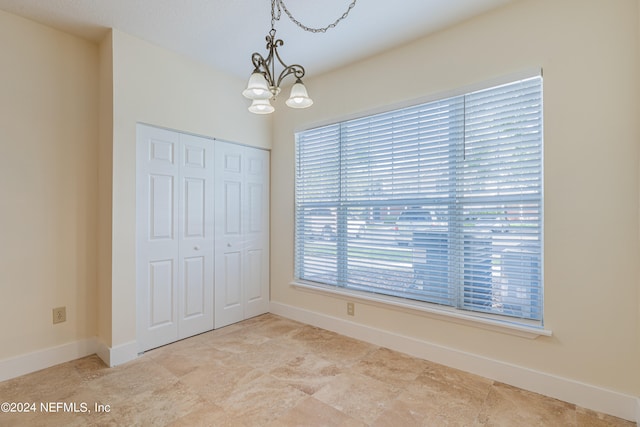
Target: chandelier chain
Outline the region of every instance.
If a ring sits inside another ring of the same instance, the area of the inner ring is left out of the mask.
[[[272,0],[272,21],[271,19],[272,28],[274,28],[275,22],[280,19],[283,9],[290,20],[303,30],[313,33],[324,33],[328,30],[335,27],[348,16],[351,11],[355,6],[357,0],[353,0],[346,11],[334,22],[322,28],[314,28],[306,26],[296,19],[288,9],[284,3],[284,0]]]

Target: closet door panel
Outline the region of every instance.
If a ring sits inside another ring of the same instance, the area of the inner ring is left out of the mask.
[[[244,320],[244,279],[244,243],[242,218],[244,214],[242,204],[243,194],[242,163],[242,147],[217,141],[216,140],[215,162],[216,213],[215,266],[215,329]]]
[[[221,296],[221,305],[224,310],[228,310],[241,307],[242,299],[242,264],[241,260],[242,256],[240,252],[233,252],[229,251],[224,254],[224,261],[222,274],[224,281],[221,285],[223,292]]]
[[[149,262],[148,290],[149,308],[148,328],[154,329],[169,325],[174,321],[173,310],[173,306],[175,286],[175,267],[172,258],[165,260],[157,260]]]
[[[264,294],[261,277],[264,275],[262,258],[263,259],[263,250],[249,250],[247,253],[246,272],[247,270],[246,293],[247,302],[250,303],[262,299],[266,297],[268,300],[268,295]]]
[[[174,176],[167,175],[149,174],[148,178],[149,196],[148,225],[149,223],[148,236],[149,241],[172,240],[174,237],[174,212],[173,208],[175,195],[173,190],[175,186],[174,181]]]
[[[246,191],[246,196],[243,202],[243,217],[246,254],[245,258],[246,268],[249,276],[245,282],[246,295],[245,304],[245,318],[253,317],[268,312],[270,299],[269,290],[269,151],[245,147],[244,162],[245,167],[244,184]]]
[[[213,301],[214,281],[214,186],[213,182],[214,152],[214,140],[190,135],[180,134],[181,159],[180,176],[181,181],[180,206],[180,247],[181,285],[179,289],[179,318],[178,337],[181,339],[213,329],[214,309]]]
[[[246,214],[247,216],[247,233],[259,233],[264,232],[264,224],[263,220],[265,212],[264,199],[264,195],[265,189],[264,184],[250,183],[247,186],[248,197],[247,210]]]
[[[183,266],[184,300],[184,311],[183,318],[189,319],[206,315],[207,309],[206,303],[205,262],[205,257],[194,257],[190,258],[185,258]]]
[[[137,282],[136,286],[137,306],[137,338],[139,351],[145,351],[193,335],[213,329],[214,207],[213,167],[214,144],[213,140],[144,125],[137,125],[136,233],[137,247],[136,256]]]
[[[269,221],[269,153],[263,150],[224,142],[216,141],[216,217],[220,222],[216,226],[216,317],[215,324],[216,328],[269,312],[268,228]]]
[[[176,340],[178,333],[179,242],[177,237],[178,223],[178,189],[177,184],[179,180],[179,138],[176,134],[163,130],[145,126],[139,126],[137,132],[137,168],[136,191],[137,227],[136,293],[137,297],[137,333],[139,350],[143,351]]]
[[[224,236],[228,239],[239,239],[242,231],[241,222],[242,215],[241,196],[242,198],[241,182],[230,180],[225,180],[223,184],[224,190],[224,216],[223,220],[224,228]]]
[[[205,179],[185,178],[184,183],[185,211],[184,218],[184,234],[185,238],[205,238],[206,204],[205,183]]]

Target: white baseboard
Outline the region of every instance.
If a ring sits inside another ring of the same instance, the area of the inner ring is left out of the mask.
[[[96,353],[105,363],[107,366],[112,367],[117,366],[130,361],[138,357],[137,348],[137,342],[133,341],[113,347],[109,347],[100,340],[97,344]]]
[[[73,360],[91,355],[96,353],[96,339],[90,338],[45,349],[22,355],[2,360],[0,360],[0,381],[4,381],[10,379]]]
[[[354,338],[478,375],[497,381],[575,404],[582,407],[628,420],[640,422],[640,398],[523,367],[404,336],[315,312],[271,301],[271,312],[275,314]]]
[[[4,381],[54,366],[91,355],[96,353],[110,368],[125,363],[138,357],[137,350],[137,343],[134,341],[110,348],[95,337],[83,340],[77,341],[6,359],[0,361],[0,381]]]

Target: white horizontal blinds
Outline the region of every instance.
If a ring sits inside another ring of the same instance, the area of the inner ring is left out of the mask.
[[[296,210],[296,277],[307,280],[337,285],[337,261],[338,257],[336,236],[337,230],[337,210],[340,199],[340,125],[332,125],[296,134],[296,171],[295,188]]]
[[[537,77],[486,90],[297,133],[296,172],[296,278],[357,290],[452,306],[461,309],[539,320],[542,316],[542,79]]]
[[[449,223],[449,206],[453,204],[455,153],[453,141],[461,140],[463,128],[463,99],[458,97],[342,123],[342,175],[341,214],[346,224],[346,234],[339,234],[339,245],[344,246],[347,259],[342,285],[348,288],[449,305],[455,303],[455,295],[449,283],[450,258]],[[406,216],[412,212],[417,213],[412,217]]]
[[[451,140],[462,138],[463,101],[462,97],[445,100],[351,121],[343,123],[342,136],[343,199],[350,202],[377,200],[400,200],[404,201],[446,198],[450,196],[449,185],[452,159],[451,154]]]
[[[462,224],[464,263],[463,306],[468,309],[541,320],[542,312],[542,111],[541,77],[530,79],[470,94],[465,97],[465,155],[459,176],[458,199],[463,213]]]

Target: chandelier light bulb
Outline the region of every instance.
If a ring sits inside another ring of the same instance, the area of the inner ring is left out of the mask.
[[[252,103],[248,110],[253,113],[258,114],[269,114],[275,111],[275,109],[270,103],[268,99],[255,99]]]
[[[286,100],[286,105],[292,108],[305,108],[310,107],[313,103],[313,101],[308,95],[306,88],[300,79],[297,79],[296,83],[293,85],[289,99]]]
[[[262,100],[271,98],[273,95],[269,88],[268,83],[263,73],[254,71],[251,75],[246,89],[242,92],[243,96],[249,99],[254,100]]]

